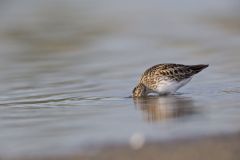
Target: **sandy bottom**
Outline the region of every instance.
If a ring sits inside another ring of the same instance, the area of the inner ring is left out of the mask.
[[[158,160],[162,159],[171,160],[240,160],[240,133],[231,135],[227,135],[199,138],[184,140],[177,140],[165,143],[148,143],[144,145],[141,149],[135,150],[126,145],[117,146],[106,146],[102,148],[98,148],[95,152],[87,153],[77,153],[70,155],[50,157],[23,157],[17,159],[28,159],[51,160],[55,159],[62,160],[134,160],[132,159],[141,160]]]

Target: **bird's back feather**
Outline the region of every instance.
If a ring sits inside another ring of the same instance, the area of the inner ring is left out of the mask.
[[[185,79],[191,78],[194,75],[198,73],[205,68],[209,66],[207,65],[200,64],[198,65],[190,65],[174,64],[170,63],[168,64],[159,64],[152,67],[146,70],[143,74],[140,80],[140,83],[142,83],[147,87],[152,90],[156,90],[158,85],[161,81],[173,81],[180,82],[184,80]]]

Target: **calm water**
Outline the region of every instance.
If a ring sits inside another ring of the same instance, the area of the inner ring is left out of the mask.
[[[183,137],[188,138],[205,135],[220,134],[240,131],[240,23],[239,2],[232,0],[214,0],[210,2],[206,0],[196,4],[189,0],[182,2],[176,0],[168,1],[103,1],[49,1],[45,0],[39,1],[26,0],[20,1],[0,1],[0,138],[0,155],[5,156],[63,154],[83,150],[90,145],[97,145],[130,143],[134,146],[134,140],[149,141],[165,141]],[[211,66],[198,74],[188,85],[181,89],[177,95],[164,97],[153,97],[146,99],[136,99],[128,98],[140,75],[145,69],[153,65],[168,62],[190,64],[205,63]]]

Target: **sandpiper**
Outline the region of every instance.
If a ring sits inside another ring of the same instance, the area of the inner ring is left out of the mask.
[[[133,97],[142,97],[146,96],[150,93],[157,93],[160,95],[172,94],[176,92],[179,88],[185,85],[192,79],[193,75],[197,74],[198,73],[205,68],[209,66],[208,65],[202,64],[195,65],[191,65],[175,64],[168,63],[166,64],[159,64],[152,67],[146,70],[142,75],[139,81],[137,86],[133,89]]]

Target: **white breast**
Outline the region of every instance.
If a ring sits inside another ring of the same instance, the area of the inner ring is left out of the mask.
[[[156,90],[155,91],[161,94],[167,94],[176,92],[179,88],[187,84],[191,79],[192,78],[189,78],[185,79],[179,82],[168,80],[170,81],[164,81],[160,82]]]

